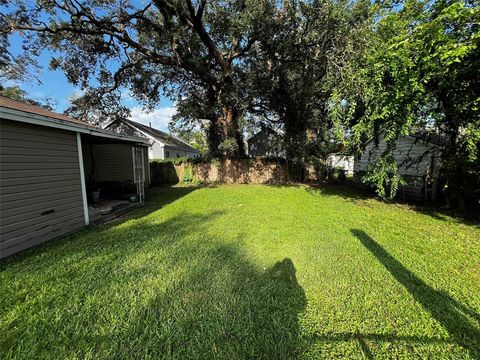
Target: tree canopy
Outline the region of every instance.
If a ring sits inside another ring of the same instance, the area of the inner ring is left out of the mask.
[[[209,139],[212,151],[218,151],[223,145],[228,156],[241,156],[244,152],[241,132],[238,122],[238,113],[236,95],[237,67],[256,41],[264,18],[271,7],[270,2],[263,0],[222,1],[214,0],[155,0],[144,4],[139,2],[119,0],[111,1],[81,0],[38,0],[32,3],[18,2],[2,21],[6,26],[5,34],[17,31],[22,33],[29,52],[37,53],[44,47],[52,49],[57,55],[51,60],[50,67],[64,71],[69,81],[85,90],[86,103],[101,104],[104,97],[116,92],[122,87],[127,88],[133,96],[147,107],[153,107],[159,100],[162,93],[181,99],[201,95],[208,106],[207,113],[202,115],[209,121]]]
[[[385,196],[388,188],[395,190],[401,181],[397,164],[392,154],[400,137],[422,130],[430,132],[441,140],[441,177],[446,182],[442,185],[453,198],[460,199],[462,193],[477,194],[480,187],[480,87],[480,9],[475,2],[448,1],[423,2],[419,1],[407,1],[396,11],[381,9],[379,19],[370,33],[368,50],[361,53],[349,64],[351,71],[344,84],[336,89],[336,108],[349,108],[340,113],[347,113],[342,124],[350,129],[351,135],[347,141],[353,149],[360,151],[368,139],[383,139],[388,146],[364,179],[377,187],[381,195]]]
[[[37,100],[30,98],[28,94],[18,86],[4,86],[0,85],[0,95],[16,100],[22,101],[36,106],[39,106],[51,111],[54,107],[54,100],[49,98],[45,98]]]
[[[126,90],[147,108],[153,108],[164,95],[176,102],[178,111],[171,126],[178,133],[190,129],[204,133],[211,156],[240,157],[245,155],[243,134],[246,130],[267,124],[282,130],[288,161],[300,163],[323,161],[330,152],[340,148],[351,154],[360,154],[369,140],[386,141],[387,147],[362,178],[374,186],[382,197],[393,196],[402,179],[393,153],[400,138],[420,130],[427,131],[441,138],[441,169],[442,185],[449,197],[459,199],[465,191],[479,197],[480,179],[480,66],[479,33],[480,11],[477,0],[414,0],[373,2],[365,0],[225,0],[155,0],[143,2],[120,0],[19,0],[13,5],[6,7],[0,18],[3,75],[18,79],[24,75],[22,64],[35,64],[35,58],[44,47],[54,52],[50,67],[64,71],[69,81],[81,88],[84,94],[74,99],[68,113],[89,121],[128,116],[128,109],[121,106],[121,91]],[[20,33],[25,45],[23,54],[15,56],[8,52],[9,35]]]

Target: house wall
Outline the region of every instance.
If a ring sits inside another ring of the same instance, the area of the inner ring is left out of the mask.
[[[174,159],[179,157],[182,158],[195,158],[200,157],[200,154],[196,152],[192,152],[178,149],[173,147],[165,146],[163,149],[164,159],[171,158],[169,159]],[[167,157],[167,152],[169,153],[169,157]]]
[[[121,135],[132,136],[144,138],[148,138],[146,135],[141,132],[127,125],[123,122],[121,121],[117,121],[107,126],[107,129]]]
[[[393,153],[396,160],[399,165],[399,172],[406,181],[406,185],[400,187],[398,193],[401,197],[418,199],[426,197],[423,178],[429,171],[433,164],[433,177],[436,178],[439,165],[439,151],[435,146],[408,136],[399,139],[397,143],[397,147]],[[355,157],[354,166],[355,180],[360,181],[360,175],[367,170],[369,164],[373,164],[376,160],[386,148],[386,143],[382,140],[376,149],[373,141],[367,144],[365,151],[361,156]],[[433,184],[430,190],[433,199],[436,184]]]
[[[111,181],[134,181],[132,144],[128,143],[114,144],[110,143],[102,144],[87,144],[83,144],[83,156],[85,172],[85,176],[87,180],[94,170],[92,166],[92,150],[95,160],[96,182]],[[148,164],[148,148],[144,146],[145,176],[145,184],[149,185]]]
[[[283,149],[281,136],[272,131],[268,131],[264,129],[252,136],[247,142],[248,144],[248,155],[251,156],[279,157],[285,157],[285,152]]]
[[[88,148],[92,147],[93,155],[95,159],[96,173],[96,182],[109,181],[124,181],[128,180],[133,181],[133,167],[132,144],[86,144],[84,147],[84,162],[86,170],[87,168],[87,164],[91,165],[91,153]],[[91,175],[91,166],[87,173]]]
[[[354,157],[352,156],[348,156],[337,154],[330,154],[327,158],[327,165],[332,168],[338,168],[342,169],[346,171],[346,173],[351,174],[353,173],[354,163]]]
[[[81,188],[79,162],[76,137],[76,133],[34,125],[26,124],[0,119],[0,231],[0,259],[51,239],[59,237],[79,229],[85,225]]]
[[[173,158],[171,159],[177,158],[188,157],[188,152],[174,148],[174,147],[165,146],[164,148],[164,152],[165,158]],[[169,156],[167,155],[168,153],[169,155]]]
[[[181,157],[195,158],[201,155],[197,152],[193,152],[184,150],[180,150],[175,147],[169,146],[164,143],[158,139],[154,139],[154,137],[148,136],[144,133],[124,123],[119,121],[111,124],[107,127],[110,130],[115,132],[119,134],[139,137],[148,138],[151,143],[152,143],[149,148],[149,158],[152,160],[163,160],[167,158],[172,158],[177,158],[177,154]],[[167,150],[169,153],[169,157],[166,155]]]
[[[153,159],[163,159],[165,158],[164,153],[164,149],[163,144],[161,144],[158,142],[154,142],[152,146],[150,147],[151,151],[150,154],[151,154],[150,158]]]

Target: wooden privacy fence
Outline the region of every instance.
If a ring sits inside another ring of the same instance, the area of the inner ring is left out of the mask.
[[[281,160],[251,159],[245,159],[235,160],[227,159],[219,161],[191,163],[187,162],[176,164],[169,162],[155,162],[151,163],[151,178],[152,184],[172,184],[182,182],[229,183],[256,183],[260,184],[264,183],[277,184],[292,182],[304,181],[309,182],[317,181],[321,178],[312,166],[293,166]]]

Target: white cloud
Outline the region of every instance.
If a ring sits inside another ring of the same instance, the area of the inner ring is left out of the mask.
[[[155,109],[151,112],[146,112],[140,107],[135,107],[131,109],[131,116],[130,118],[134,121],[141,123],[148,126],[150,122],[152,127],[164,131],[168,131],[168,125],[176,111],[175,105],[170,107],[160,107]]]

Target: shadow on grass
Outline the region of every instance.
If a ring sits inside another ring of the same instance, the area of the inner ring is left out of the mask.
[[[54,247],[62,246],[67,241],[81,237],[91,231],[100,231],[107,230],[121,223],[129,220],[140,219],[148,215],[153,212],[158,210],[169,204],[174,202],[198,189],[196,186],[173,186],[165,185],[150,187],[147,191],[147,202],[142,206],[115,219],[110,220],[106,223],[94,225],[71,235],[48,241],[9,257],[0,260],[0,270],[2,270],[11,264],[25,259],[31,256],[38,256],[41,252]]]
[[[445,344],[451,342],[441,337],[436,338],[429,336],[408,336],[393,334],[376,333],[354,332],[341,332],[335,333],[330,333],[313,334],[309,336],[310,343],[317,343],[318,341],[330,343],[343,342],[349,342],[353,341],[357,342],[359,347],[365,358],[370,359],[375,359],[374,353],[370,348],[366,341],[374,343],[380,343],[384,342],[389,343],[393,343],[404,342],[409,348],[417,344]]]
[[[389,200],[383,200],[371,190],[356,187],[353,185],[348,183],[343,185],[331,184],[313,185],[308,187],[307,190],[312,196],[331,196],[340,197],[346,200],[359,205],[366,204],[364,201],[370,199],[374,199],[392,204],[405,205],[415,211],[431,217],[438,220],[445,221],[451,221],[452,219],[456,222],[471,226],[480,227],[480,213],[473,211],[466,213],[462,213],[453,209],[448,209],[434,206],[433,204],[428,204],[413,202],[402,201],[397,199]]]
[[[153,186],[147,189],[146,190],[146,202],[144,206],[132,214],[134,216],[127,216],[128,219],[137,218],[147,215],[152,212],[160,209],[167,205],[176,201],[182,198],[199,189],[199,187],[194,185],[184,186],[158,185],[160,186]]]
[[[352,229],[351,232],[379,261],[392,275],[414,298],[425,310],[429,312],[434,319],[446,330],[454,341],[467,350],[473,358],[480,358],[480,315],[468,307],[458,302],[446,293],[432,288],[419,278],[391,255],[371,237],[362,230]]]
[[[224,215],[220,211],[206,214],[183,213],[161,220],[151,217],[133,222],[95,229],[48,248],[34,250],[38,256],[24,257],[12,263],[13,267],[6,269],[2,275],[7,285],[2,292],[2,318],[9,320],[2,325],[1,352],[29,359],[35,356],[56,358],[97,356],[101,358],[174,358],[183,359],[214,358],[266,358],[285,359],[295,357],[303,350],[297,315],[305,309],[306,301],[304,291],[297,282],[295,265],[288,257],[279,261],[267,269],[260,268],[249,259],[243,245],[243,234],[220,235],[211,229],[212,223]]]
[[[258,358],[287,359],[297,357],[303,349],[298,322],[298,314],[303,311],[306,305],[305,295],[302,288],[298,285],[295,274],[296,270],[291,260],[287,258],[278,262],[266,271],[259,271],[240,255],[237,246],[225,245],[212,250],[207,259],[203,257],[202,266],[194,265],[187,275],[179,279],[164,293],[154,296],[122,336],[120,343],[128,342],[133,349],[132,356],[140,351],[142,357],[160,357],[186,359],[196,359],[219,358],[223,359],[246,358]],[[123,347],[115,349],[120,353],[125,352]]]

